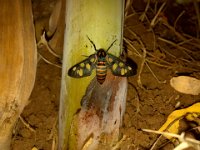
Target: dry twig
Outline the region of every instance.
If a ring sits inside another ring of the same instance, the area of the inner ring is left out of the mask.
[[[55,64],[49,61],[45,58],[38,52],[39,57],[41,58],[47,63],[53,66],[60,68],[62,68],[62,66]]]
[[[52,127],[51,132],[47,140],[52,140],[52,143],[51,150],[56,150],[57,149],[57,145],[58,143],[57,142],[58,140],[57,127],[56,128],[58,121],[58,117],[56,117]]]
[[[141,74],[143,70],[145,62],[146,54],[146,49],[143,49],[143,53],[142,60],[138,74],[138,77],[137,82],[140,88],[145,89],[142,84],[141,79]]]
[[[190,57],[192,57],[190,55],[185,52],[195,53],[194,52],[184,47],[180,46],[180,45],[173,42],[169,40],[165,39],[161,37],[158,37],[157,39],[171,45],[178,48],[179,49],[185,50],[184,51],[184,53]],[[192,60],[194,59],[192,58],[191,58]]]
[[[185,12],[185,10],[183,10],[178,16],[175,21],[174,24],[174,29],[176,29],[176,27],[178,20],[182,17]]]
[[[113,146],[111,150],[114,150],[119,149],[122,144],[122,142],[126,140],[127,137],[125,136],[127,135],[123,135],[122,140],[121,138],[119,142],[117,142],[117,143],[114,147]]]
[[[127,17],[128,16],[128,12],[132,5],[133,1],[131,0],[126,0],[125,7],[125,14],[124,12],[125,15],[123,16]]]
[[[152,20],[150,24],[151,27],[153,27],[158,23],[156,21],[159,15],[166,4],[166,2],[164,2],[159,9],[157,13]]]
[[[149,8],[149,7],[151,0],[148,0],[147,4],[145,8],[145,10],[139,18],[139,20],[143,22],[145,18],[146,16],[147,18],[146,14]]]
[[[140,111],[140,100],[138,91],[136,87],[130,82],[127,83],[131,85],[131,88],[132,86],[134,90],[135,88],[135,94],[136,92],[135,96],[136,98],[135,99],[133,98],[132,97],[129,101],[133,100],[132,99],[136,100],[137,104],[136,109],[136,114],[135,112],[136,116]]]
[[[19,117],[20,119],[23,124],[31,131],[35,133],[36,132],[35,129],[32,128],[30,124],[28,124],[20,115]]]
[[[161,82],[155,74],[150,67],[146,61],[145,63],[146,65],[152,74],[155,79],[156,79],[158,83],[166,83],[166,80],[162,81]]]
[[[44,31],[39,42],[37,44],[38,48],[40,45],[45,45],[48,51],[54,56],[60,59],[61,59],[61,56],[55,53],[51,47],[49,45],[45,37],[45,33],[46,35],[45,31]]]
[[[141,65],[140,63],[140,68],[138,74],[138,80],[137,80],[139,87],[141,87],[143,90],[144,88],[142,85],[141,78],[141,74],[144,67],[144,64],[146,64],[152,74],[159,83],[164,83],[167,81],[160,81],[157,77],[153,72],[151,68],[149,67],[148,63],[149,59],[148,61],[146,57],[147,51],[145,47],[145,46],[142,41],[137,35],[138,34],[136,34],[128,28],[128,30],[137,40],[141,46],[141,48],[143,52],[142,56],[137,50],[137,49],[134,48],[134,46],[132,46],[132,45],[125,37],[124,39],[127,43],[128,44],[132,47],[136,53],[134,53],[142,59]],[[150,55],[152,55],[151,53]]]

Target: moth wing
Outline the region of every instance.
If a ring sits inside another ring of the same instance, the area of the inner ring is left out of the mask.
[[[118,76],[127,77],[132,76],[136,74],[136,70],[135,70],[129,65],[117,57],[111,54],[108,54],[108,58],[107,58],[108,60],[107,61],[110,69],[113,74],[113,75]]]
[[[78,78],[87,77],[85,76],[90,76],[92,72],[92,71],[95,67],[95,60],[96,62],[95,54],[94,54],[92,55],[91,55],[86,59],[73,66],[68,70],[68,75],[71,77]]]

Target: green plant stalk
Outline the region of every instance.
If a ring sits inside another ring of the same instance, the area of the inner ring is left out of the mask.
[[[124,3],[123,0],[67,0],[66,7],[66,26],[64,42],[64,51],[63,60],[61,94],[60,101],[59,124],[59,149],[67,149],[69,141],[68,141],[70,134],[71,123],[74,115],[80,107],[80,102],[85,93],[86,89],[90,82],[95,76],[95,71],[93,71],[92,75],[88,77],[75,79],[68,76],[67,73],[69,68],[84,59],[86,59],[83,55],[88,56],[96,52],[88,39],[87,40],[87,35],[95,44],[97,49],[102,48],[107,49],[114,40],[117,40],[109,51],[111,53],[117,56],[121,53],[122,38],[123,16],[123,7]]]

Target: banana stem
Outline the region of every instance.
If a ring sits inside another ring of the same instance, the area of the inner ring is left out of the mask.
[[[69,68],[79,62],[86,58],[82,56],[84,55],[88,56],[95,53],[94,47],[88,39],[87,36],[93,41],[95,45],[97,50],[101,48],[108,49],[111,43],[116,40],[113,46],[110,48],[109,53],[119,56],[121,52],[122,39],[123,19],[123,9],[124,4],[123,0],[67,0],[66,7],[66,26],[64,42],[63,69],[62,67],[62,82],[60,103],[59,122],[59,149],[65,149],[69,148],[69,145],[74,145],[74,147],[70,147],[70,149],[76,149],[77,145],[69,143],[77,139],[70,130],[77,127],[76,123],[72,122],[77,111],[81,107],[80,102],[85,94],[88,86],[91,81],[94,78],[95,74],[94,71],[91,76],[88,77],[75,79],[68,76],[67,73]],[[71,138],[74,140],[69,140]]]

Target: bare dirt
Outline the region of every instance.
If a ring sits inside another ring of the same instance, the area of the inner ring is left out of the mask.
[[[126,136],[125,140],[123,141],[120,149],[125,150],[133,150],[137,149],[142,150],[149,150],[159,135],[144,132],[140,129],[147,129],[158,130],[166,120],[168,115],[174,110],[187,107],[197,102],[200,102],[200,96],[192,96],[180,93],[176,91],[170,86],[169,81],[173,76],[186,75],[193,76],[200,79],[200,67],[198,66],[200,59],[200,55],[199,48],[193,44],[200,40],[196,38],[189,43],[183,44],[182,46],[189,49],[191,51],[186,51],[173,45],[157,39],[160,37],[176,43],[183,41],[177,34],[178,33],[191,34],[186,37],[189,39],[194,39],[191,37],[196,37],[197,30],[194,29],[194,26],[189,19],[185,18],[177,23],[177,29],[175,32],[166,25],[162,25],[167,21],[169,24],[174,22],[174,18],[178,18],[173,11],[181,9],[184,10],[191,8],[189,13],[187,15],[195,17],[196,15],[192,5],[188,4],[180,7],[176,6],[178,8],[169,7],[168,5],[173,6],[167,3],[165,10],[160,17],[164,22],[156,24],[154,28],[149,28],[149,21],[140,22],[139,18],[147,5],[139,1],[134,0],[134,5],[129,7],[127,16],[125,17],[124,38],[124,45],[127,49],[128,57],[136,62],[138,66],[138,74],[141,67],[143,51],[141,49],[141,45],[140,40],[144,44],[147,52],[146,56],[147,62],[142,70],[141,76],[142,88],[138,86],[138,78],[139,74],[128,79],[129,83],[126,111],[124,117],[124,122],[122,128],[120,129],[122,134]],[[29,150],[35,147],[40,150],[50,150],[53,144],[52,142],[55,132],[56,125],[58,117],[61,76],[61,69],[48,64],[41,59],[38,62],[37,75],[34,89],[30,98],[30,102],[24,110],[21,116],[27,124],[23,123],[21,118],[17,123],[13,133],[12,148],[14,150]],[[35,23],[37,26],[37,36],[39,37],[38,33],[40,33],[43,27],[47,26],[48,20],[51,12],[55,4],[55,0],[33,0],[33,7]],[[154,149],[168,150],[173,149],[173,145],[169,144],[162,146],[161,145],[167,141],[163,138]],[[151,3],[151,9],[147,12],[147,17],[152,19],[155,15],[154,10],[155,3]],[[181,21],[187,22],[188,28],[184,27]],[[47,58],[51,54],[45,54]],[[187,52],[192,57],[189,57],[186,53]],[[136,48],[134,49],[130,46],[132,45]],[[179,101],[180,105],[176,106]],[[190,32],[190,27],[193,30]],[[158,6],[162,5],[161,2]],[[152,69],[150,70],[147,65]]]

